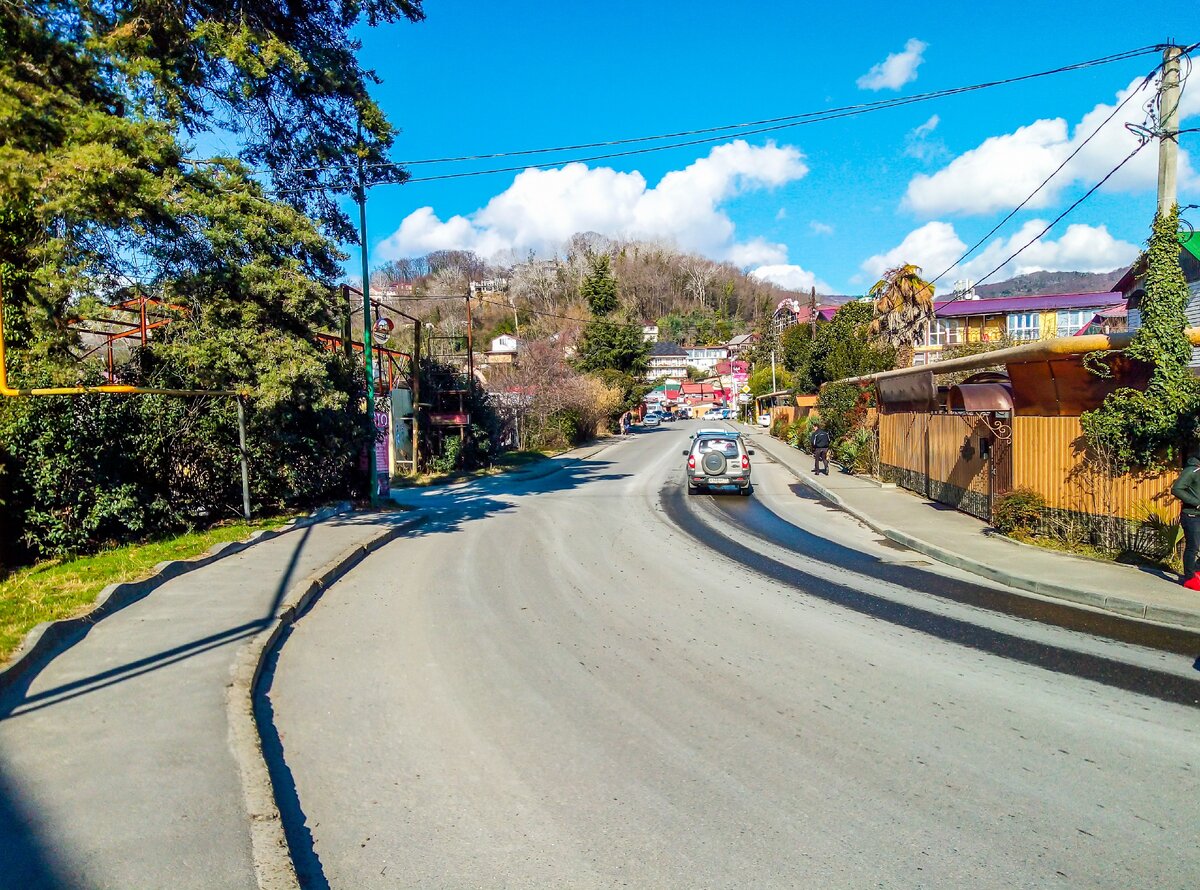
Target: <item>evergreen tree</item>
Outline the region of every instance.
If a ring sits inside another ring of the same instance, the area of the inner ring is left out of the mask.
[[[619,308],[619,304],[616,279],[612,275],[609,255],[601,254],[592,258],[590,272],[581,284],[580,291],[581,295],[588,304],[593,316],[600,318],[610,315]]]

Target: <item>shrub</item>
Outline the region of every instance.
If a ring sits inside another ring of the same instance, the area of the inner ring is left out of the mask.
[[[770,430],[770,435],[775,438],[780,439],[786,438],[788,427],[788,422],[785,418],[781,417],[773,420]]]
[[[815,415],[809,414],[798,422],[800,427],[798,441],[794,446],[807,453],[811,453],[811,438],[818,419]]]
[[[877,468],[878,443],[875,431],[865,427],[858,427],[834,445],[833,449],[834,459],[850,472],[861,474],[874,474]]]
[[[852,430],[863,423],[870,407],[874,405],[874,387],[853,383],[830,383],[822,387],[818,399],[818,412],[827,431],[835,442],[845,437]]]
[[[1031,535],[1038,526],[1047,503],[1040,493],[1030,488],[1017,488],[1002,495],[995,500],[992,507],[992,524],[996,529],[1005,534]]]

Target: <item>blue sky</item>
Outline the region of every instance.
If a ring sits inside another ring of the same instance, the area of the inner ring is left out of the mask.
[[[428,0],[426,22],[360,30],[363,62],[384,81],[374,93],[400,133],[392,156],[397,160],[483,153],[641,136],[767,118],[936,90],[1038,71],[1171,39],[1187,44],[1197,33],[1166,33],[1124,3],[990,4],[836,4],[729,2],[492,3]],[[935,275],[1033,189],[1156,62],[1144,58],[842,120],[747,137],[743,143],[694,146],[535,173],[493,175],[373,189],[368,210],[372,262],[449,246],[504,256],[546,253],[578,227],[616,236],[655,237],[791,284],[840,293],[862,292],[888,263],[913,260]],[[1117,177],[993,280],[1030,268],[1109,269],[1129,261],[1147,235],[1154,208],[1155,145],[1150,145]],[[948,275],[941,285],[989,271],[1115,165],[1137,142],[1119,123],[1143,120],[1140,95],[1056,179],[1041,206],[1021,212],[983,248],[984,256]],[[1180,203],[1200,203],[1200,181],[1187,157],[1200,140],[1185,134]],[[1184,94],[1191,127],[1200,116],[1200,79]],[[479,168],[440,165],[412,167],[414,176]],[[358,269],[356,251],[346,268]]]

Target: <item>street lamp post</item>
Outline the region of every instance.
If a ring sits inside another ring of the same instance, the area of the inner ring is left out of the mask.
[[[366,408],[372,435],[368,456],[369,498],[372,506],[378,506],[378,472],[376,464],[376,438],[378,434],[375,417],[375,398],[369,265],[366,214],[366,191],[361,150],[357,164],[358,181],[356,195],[359,210],[363,309],[364,315],[363,351],[366,388]],[[361,144],[361,123],[358,133]]]

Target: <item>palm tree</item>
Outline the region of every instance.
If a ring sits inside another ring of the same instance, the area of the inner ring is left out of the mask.
[[[886,271],[881,279],[867,293],[873,299],[875,315],[870,325],[870,333],[872,337],[898,349],[897,363],[900,368],[912,365],[913,349],[924,337],[927,325],[934,317],[933,285],[920,277],[921,268],[911,264],[904,264]]]

